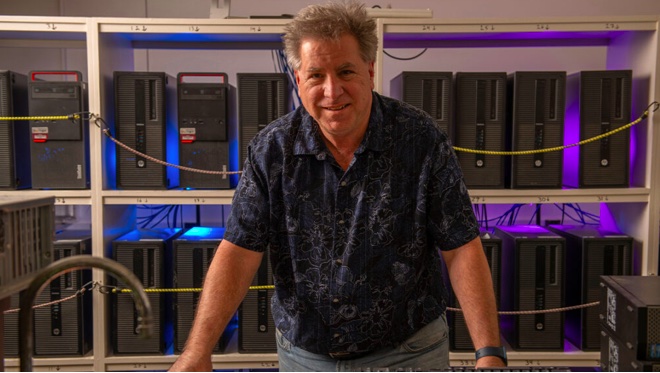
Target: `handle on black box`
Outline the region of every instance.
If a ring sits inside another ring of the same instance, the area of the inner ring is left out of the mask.
[[[75,76],[77,82],[82,80],[82,75],[79,71],[63,70],[44,70],[42,71],[32,71],[29,73],[30,79],[31,81],[35,81],[37,76],[40,75],[71,75]]]
[[[221,84],[228,84],[228,77],[226,73],[220,72],[181,72],[177,74],[177,79],[178,83],[183,83],[184,77],[221,77]]]

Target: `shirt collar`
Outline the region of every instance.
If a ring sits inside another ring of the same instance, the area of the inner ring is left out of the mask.
[[[301,123],[294,145],[294,155],[320,155],[326,153],[327,148],[323,142],[318,125],[305,108],[301,106]],[[382,151],[385,147],[384,117],[381,104],[381,96],[375,92],[371,92],[373,97],[370,117],[367,130],[363,139],[355,154],[361,154],[367,149],[377,151]]]

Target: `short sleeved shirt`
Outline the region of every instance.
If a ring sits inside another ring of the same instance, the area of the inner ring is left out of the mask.
[[[403,102],[373,93],[373,101],[367,131],[348,168],[344,171],[337,163],[323,142],[317,123],[302,106],[272,123],[257,134],[248,147],[248,154],[227,223],[225,238],[236,245],[259,252],[269,251],[276,292],[272,300],[272,312],[276,327],[295,345],[313,353],[363,353],[398,344],[425,325],[441,316],[446,307],[446,292],[443,282],[440,250],[450,250],[462,246],[478,236],[479,229],[457,159],[445,132],[427,114]]]

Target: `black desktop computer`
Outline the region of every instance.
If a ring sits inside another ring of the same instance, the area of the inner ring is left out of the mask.
[[[453,72],[419,71],[404,71],[391,80],[390,85],[390,95],[393,97],[410,104],[428,113],[447,134],[449,139],[453,141],[453,123],[452,118],[453,94]]]
[[[174,288],[188,288],[195,289],[202,288],[204,280],[216,250],[225,233],[225,228],[217,227],[192,227],[173,241]],[[173,296],[174,306],[174,330],[175,352],[182,352],[190,332],[201,293],[196,291],[175,293]],[[220,353],[224,351],[234,333],[237,326],[235,322],[230,322],[218,342],[214,345],[213,352]]]
[[[229,130],[229,87],[227,73],[204,73],[182,72],[177,75],[179,154],[179,161],[182,166],[210,171],[230,171]],[[180,187],[187,188],[225,189],[231,187],[229,174],[222,175],[180,170]],[[192,78],[206,78],[206,81],[197,81]]]
[[[502,275],[500,299],[502,311],[541,311],[564,307],[564,260],[566,240],[561,236],[537,225],[522,225],[520,226],[495,226],[495,234],[502,239]],[[554,350],[559,351],[564,349],[564,314],[560,312],[541,312],[530,314],[504,315],[500,318],[502,334],[512,347],[517,350]]]
[[[32,189],[86,189],[90,187],[89,166],[89,126],[82,113],[87,110],[87,93],[86,84],[82,80],[82,74],[77,71],[30,71],[28,82],[29,116],[59,116],[80,113],[79,117],[75,118],[58,120],[42,119],[30,121],[30,142]],[[39,80],[38,77],[53,79],[61,76],[70,76],[76,79],[72,81],[46,80]]]
[[[454,144],[458,147],[483,151],[504,151],[506,146],[506,106],[507,74],[503,72],[458,72],[455,78],[456,85],[455,94],[456,109],[455,118]],[[479,154],[457,151],[457,155],[464,175],[465,184],[469,188],[490,189],[499,189],[505,187],[505,166],[507,157],[501,155]]]
[[[31,187],[31,178],[30,133],[28,120],[0,120],[0,189],[22,189]],[[27,76],[9,70],[0,70],[0,117],[28,117],[27,86]]]
[[[595,137],[624,126],[631,121],[632,82],[632,70],[606,70],[604,71],[584,71],[569,75],[567,93],[573,96],[570,100],[579,100],[579,132],[566,127],[565,143],[570,144]],[[564,184],[571,187],[588,188],[606,187],[611,188],[624,188],[629,186],[630,140],[630,134],[627,130],[574,148],[565,149],[565,162],[569,167],[565,167]]]
[[[282,73],[237,73],[239,136],[239,168],[242,168],[247,155],[248,144],[257,133],[271,122],[290,111],[289,104],[289,87],[287,74]]]
[[[92,305],[92,295],[91,292],[70,300],[48,306],[34,309],[35,356],[82,356],[91,351],[93,342]],[[35,303],[40,304],[58,301],[76,294],[81,288],[92,280],[91,269],[83,269],[64,274],[52,280],[37,297]],[[71,256],[91,254],[91,232],[87,230],[65,230],[56,233],[54,244],[54,261]]]
[[[496,301],[499,309],[501,270],[501,248],[502,240],[489,230],[482,230],[480,239],[489,265]],[[450,349],[453,351],[474,351],[474,347],[462,312],[449,312],[447,317],[449,329]],[[449,307],[460,308],[460,307],[452,290],[450,296]]]
[[[566,91],[566,72],[560,71],[520,71],[509,75],[509,86],[508,135],[512,151],[532,151],[549,148],[562,147],[564,139],[564,122]],[[509,183],[511,188],[561,188],[563,184],[563,150],[549,152],[510,156]]]
[[[162,72],[151,72],[115,71],[114,76],[115,102],[116,117],[115,135],[118,140],[127,146],[155,159],[178,165],[176,100],[175,79]],[[177,168],[159,164],[118,146],[116,156],[117,189],[165,189],[177,187],[179,183],[179,173]]]
[[[273,353],[277,351],[275,332],[275,328],[271,308],[271,299],[275,290],[267,289],[262,289],[258,290],[249,290],[239,309],[238,315],[239,321],[238,335],[239,353]],[[254,286],[273,285],[272,271],[268,252],[265,252],[260,266],[255,276],[251,285]]]
[[[570,284],[566,289],[565,303],[568,307],[600,301],[600,275],[630,275],[632,270],[632,255],[633,239],[626,235],[595,226],[581,225],[548,225],[548,229],[566,238],[566,284]],[[592,351],[599,350],[601,346],[599,312],[598,307],[589,307],[565,312],[565,337],[574,345],[584,351]]]
[[[134,273],[146,289],[172,288],[172,242],[181,232],[181,228],[153,228],[151,229],[136,229],[112,241],[113,259],[122,264]],[[167,344],[165,338],[171,332],[172,324],[172,308],[171,293],[147,293],[153,312],[153,333],[150,339],[141,339],[139,329],[139,315],[130,294],[117,293],[111,295],[111,310],[110,327],[112,339],[112,346],[115,354],[164,354]],[[126,286],[120,281],[110,278],[109,283],[114,286]]]
[[[35,356],[85,356],[92,348],[93,341],[92,308],[92,293],[89,292],[70,300],[61,300],[73,295],[91,281],[91,269],[83,269],[66,273],[51,280],[35,299],[35,305],[56,302],[47,307],[39,307],[34,309],[33,317],[34,323],[34,348],[33,352]],[[56,232],[53,244],[53,260],[57,260],[74,255],[86,255],[91,254],[91,233],[87,230],[64,230]],[[5,357],[19,357],[19,312],[11,312],[4,315],[4,343]],[[10,296],[10,309],[15,310],[19,309],[19,293]]]

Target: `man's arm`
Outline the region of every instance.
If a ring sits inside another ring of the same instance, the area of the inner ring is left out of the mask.
[[[263,254],[240,247],[226,240],[222,240],[215,254],[205,278],[193,325],[183,352],[171,367],[170,371],[212,371],[211,357],[212,350],[226,326],[245,296],[252,281],[261,263]]]
[[[475,349],[488,346],[501,346],[497,310],[490,269],[482,247],[481,241],[479,237],[456,249],[442,252],[448,271],[452,287],[458,300],[467,324]],[[480,358],[477,362],[476,367],[503,366],[503,362],[497,357],[488,356]]]

